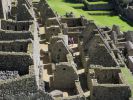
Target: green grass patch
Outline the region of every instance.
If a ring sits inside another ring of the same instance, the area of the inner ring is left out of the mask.
[[[52,9],[58,13],[58,14],[62,16],[66,14],[66,12],[73,12],[77,18],[78,17],[81,15],[85,16],[88,20],[94,20],[97,25],[104,26],[112,27],[113,24],[118,25],[119,25],[122,31],[133,30],[133,27],[126,23],[125,21],[121,20],[119,16],[115,16],[103,15],[98,16],[96,15],[90,15],[88,14],[94,12],[92,11],[85,11],[81,8],[85,6],[81,3],[77,3],[65,2],[65,0],[48,0],[48,2]],[[101,12],[101,13],[104,11],[95,11],[95,13],[98,12],[98,13]]]
[[[124,78],[130,86],[132,90],[132,98],[133,96],[133,76],[128,68],[124,67],[126,68],[121,68],[122,72]]]

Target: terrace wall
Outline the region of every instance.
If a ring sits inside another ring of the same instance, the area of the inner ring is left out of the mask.
[[[99,3],[95,4],[91,4],[86,0],[84,0],[84,4],[88,11],[89,10],[112,10],[113,8],[113,6],[111,4],[107,3],[97,4]]]

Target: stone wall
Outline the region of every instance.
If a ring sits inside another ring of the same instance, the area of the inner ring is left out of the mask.
[[[61,31],[60,27],[58,26],[49,26],[51,27],[47,27],[45,28],[46,32],[46,38],[49,42],[50,38],[52,38],[52,36],[58,36],[58,34],[62,34]]]
[[[51,59],[51,61],[55,63],[62,62],[67,62],[67,58],[66,55],[70,53],[69,48],[66,46],[68,46],[68,42],[64,42],[66,41],[64,40],[66,39],[63,39],[63,36],[58,37],[60,36],[56,37],[58,36],[51,38],[51,39],[50,43],[49,48]],[[66,37],[64,35],[64,37],[64,38]],[[66,40],[67,41],[69,40]]]
[[[113,66],[115,66],[113,67],[117,66],[117,64],[113,57],[114,56],[110,54],[107,49],[106,46],[102,41],[99,35],[97,34],[96,36],[96,33],[94,37],[89,39],[88,42],[88,48],[85,50],[89,51],[87,53],[89,57],[89,61],[88,61],[90,66],[90,64],[102,65],[106,67]]]
[[[46,34],[46,39],[49,41],[52,36],[59,36],[57,35],[62,34],[62,30],[61,25],[58,18],[56,17],[52,18],[48,18],[45,23],[46,24],[45,28],[46,32],[45,30]]]
[[[81,54],[86,56],[82,56],[82,57],[87,57],[88,59],[88,61],[86,63],[88,67],[90,64],[103,65],[105,67],[115,67],[121,65],[119,66],[124,66],[125,64],[123,60],[122,61],[122,56],[118,53],[119,51],[113,42],[110,42],[111,40],[110,36],[107,34],[109,34],[108,31],[103,31],[103,29],[102,29],[97,26],[92,22],[89,22],[87,26],[84,30],[81,35],[81,41],[83,42],[81,48],[83,47],[84,48],[79,50],[81,50]],[[81,58],[83,59],[85,58]]]
[[[52,99],[54,98],[49,94],[45,92],[45,93],[42,91],[38,91],[40,92],[36,91],[38,92],[32,93],[27,95],[23,93],[22,94],[14,95],[15,96],[8,95],[4,97],[4,100],[12,100],[10,99],[15,100],[38,100],[36,99],[43,100],[54,100],[56,99]]]
[[[42,24],[45,24],[47,19],[50,18],[56,17],[56,14],[54,12],[49,6],[46,0],[40,0],[39,5],[39,9],[41,17],[41,20]]]
[[[14,14],[11,19],[8,19],[8,13],[11,14],[10,12],[6,13],[5,12],[7,18],[6,19],[2,18],[0,21],[0,67],[0,71],[7,72],[12,72],[16,71],[17,73],[17,75],[11,75],[11,77],[10,78],[6,72],[6,76],[2,75],[0,76],[5,78],[0,79],[0,99],[5,100],[2,98],[8,95],[14,96],[15,95],[24,94],[29,95],[29,93],[33,93],[37,92],[38,89],[42,89],[41,86],[39,87],[41,79],[39,79],[39,66],[38,66],[40,62],[39,51],[39,47],[38,49],[39,43],[37,25],[36,18],[35,20],[34,12],[31,0],[1,0],[0,2],[5,2],[14,1],[14,4],[11,5],[14,6]],[[6,5],[3,6],[6,6],[2,9],[0,9],[1,10],[8,8],[8,11],[10,6]]]
[[[84,33],[80,36],[83,36],[83,42],[86,44],[91,36],[89,35],[92,33],[94,33],[95,28],[96,30],[96,26],[94,22],[95,21],[89,21],[88,25],[86,27],[83,31],[82,33]]]
[[[24,93],[26,94],[31,93],[33,93],[37,91],[36,81],[35,80],[35,76],[33,75],[34,76],[26,75],[24,76],[21,77],[21,78],[10,80],[5,81],[0,83],[0,97],[4,97],[6,95],[12,95]]]
[[[0,69],[3,70],[15,70],[19,71],[20,74],[24,74],[27,73],[30,65],[33,65],[33,61],[30,55],[25,53],[10,52],[0,52]]]
[[[133,24],[132,23],[131,21],[133,21],[133,5],[132,0],[111,0],[114,2],[112,2],[115,9],[117,13],[121,15],[121,18],[129,23]]]
[[[133,42],[133,31],[129,31],[125,33],[126,42],[127,41],[129,41]]]
[[[98,67],[100,68],[89,69],[88,78],[88,83],[90,87],[90,100],[129,100],[129,99],[131,96],[131,92],[130,88],[125,82],[124,77],[123,77],[120,69],[114,68],[106,68],[100,67],[102,68]]]
[[[98,83],[103,84],[101,83],[105,84],[109,83],[114,84],[119,84],[120,83],[119,80],[120,82],[119,77],[119,73],[121,73],[121,70],[118,68],[111,68],[113,67],[106,68],[102,68],[99,66],[100,67],[96,66],[98,67],[94,66],[91,66],[92,70],[93,68],[95,73],[95,78],[96,78]]]
[[[107,3],[108,4],[91,4],[87,5],[87,10],[111,10],[112,9],[112,5],[111,5]]]
[[[31,32],[27,31],[6,31],[0,30],[0,40],[11,40],[24,39],[32,39],[33,37]]]
[[[31,21],[15,21],[5,20],[1,20],[1,29],[6,30],[20,31],[28,31],[31,24],[33,24],[33,22]]]
[[[82,22],[81,18],[61,18],[61,23],[66,23],[68,27],[74,27],[79,26],[83,26],[82,23]]]
[[[56,17],[49,18],[51,17],[49,17],[46,21],[46,25],[47,27],[54,26],[59,26],[57,25],[61,26],[61,25],[58,18]]]
[[[20,40],[16,41],[0,41],[0,51],[11,52],[27,52],[28,48],[28,46],[29,42],[25,40],[20,41]],[[32,49],[32,48],[31,47],[31,49]]]
[[[85,28],[85,26],[81,26],[79,27],[68,27],[67,30],[69,32],[82,32]]]
[[[100,84],[96,85],[93,85],[92,89],[91,90],[91,99],[89,100],[129,100],[129,98],[131,94],[131,92],[129,86],[125,85],[118,85],[114,84],[116,85],[110,84],[105,84],[101,85],[103,84],[99,85]]]
[[[18,0],[17,7],[17,20],[19,21],[23,21],[28,20],[26,21],[30,20],[33,20],[34,18],[34,12],[32,6],[32,1],[28,0]]]
[[[68,62],[64,62],[57,64],[54,66],[53,67],[53,77],[51,79],[51,86],[50,84],[51,88],[56,89],[60,89],[61,90],[65,89],[69,90],[70,89],[74,89],[75,87],[75,81],[78,80],[79,80],[77,73],[77,68],[76,70],[75,66]]]
[[[125,15],[128,19],[133,21],[133,6],[129,6],[125,11]]]

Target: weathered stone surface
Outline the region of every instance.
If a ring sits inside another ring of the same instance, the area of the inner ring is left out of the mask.
[[[53,72],[53,78],[51,80],[51,85],[50,86],[55,89],[60,89],[58,90],[62,89],[60,90],[65,89],[71,89],[75,87],[75,80],[79,80],[77,73],[77,71],[76,67],[68,62],[64,62],[57,64],[54,66],[52,67],[54,67]]]
[[[49,93],[53,96],[51,97],[63,97],[63,92],[58,90],[55,90]]]
[[[94,71],[93,69],[89,69],[88,78],[89,78],[88,81],[90,88],[91,95],[90,96],[90,100],[129,100],[129,98],[131,95],[131,91],[129,86],[125,84],[122,76],[121,71],[120,69],[112,68],[106,68],[100,67],[102,68],[94,68]],[[111,81],[112,80],[114,81]]]

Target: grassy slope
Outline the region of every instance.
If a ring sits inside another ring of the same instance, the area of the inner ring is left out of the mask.
[[[53,9],[60,15],[65,15],[66,12],[72,12],[70,11],[75,12],[73,13],[77,16],[75,17],[79,17],[80,15],[84,15],[87,19],[91,20],[95,20],[95,23],[102,26],[106,26],[113,27],[111,26],[115,23],[117,25],[119,25],[122,31],[133,30],[133,27],[129,26],[126,22],[122,21],[118,16],[111,16],[105,15],[99,16],[95,15],[91,15],[87,14],[90,12],[91,13],[96,12],[100,13],[98,12],[105,12],[103,11],[86,11],[82,10],[82,7],[85,5],[81,4],[78,4],[74,3],[64,2],[64,0],[48,0],[48,2]]]

